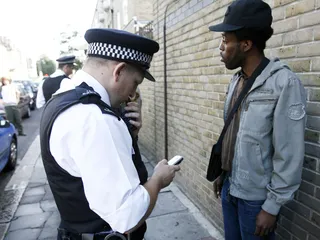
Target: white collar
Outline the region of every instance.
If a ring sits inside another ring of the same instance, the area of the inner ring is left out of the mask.
[[[91,87],[101,96],[101,100],[110,105],[110,101],[109,96],[106,90],[105,89],[96,79],[86,72],[82,70],[78,70],[74,76],[73,75],[72,82],[73,80],[76,86],[77,86],[84,82],[86,83]]]
[[[54,73],[49,76],[52,77],[52,78],[64,75],[66,75],[61,69],[57,69]]]

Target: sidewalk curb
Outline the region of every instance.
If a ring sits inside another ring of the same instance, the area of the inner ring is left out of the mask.
[[[3,234],[4,235],[0,236],[0,240],[4,240],[4,238],[9,228],[10,223],[6,223],[5,226],[3,233]]]
[[[40,155],[40,147],[39,134],[32,143],[27,151],[25,155],[19,163],[18,161],[18,167],[15,171],[12,177],[8,183],[5,188],[5,191],[19,189],[25,189],[27,186],[33,172],[34,168],[35,165]],[[23,178],[20,177],[22,172],[26,174],[27,175]],[[20,184],[16,184],[17,180]]]
[[[181,202],[184,205],[188,208],[190,212],[200,225],[208,231],[211,236],[217,240],[224,240],[224,238],[218,229],[206,219],[199,209],[195,206],[192,202],[179,188],[173,181],[169,186],[162,190],[161,192],[170,190]],[[150,161],[143,155],[142,154],[142,158],[144,162],[149,162],[154,168],[155,164],[155,163],[151,161]]]
[[[15,171],[10,180],[7,184],[3,192],[7,191],[20,190],[17,203],[12,207],[12,213],[13,213],[11,218],[9,222],[3,223],[4,227],[3,235],[0,235],[0,240],[4,240],[4,238],[11,223],[13,217],[20,203],[22,197],[27,187],[37,161],[40,155],[40,149],[39,134],[32,143],[28,149],[22,160],[18,162],[18,166]],[[26,177],[21,178],[21,175],[23,175]]]

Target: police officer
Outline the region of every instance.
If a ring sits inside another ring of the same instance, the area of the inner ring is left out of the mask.
[[[51,75],[39,84],[37,96],[36,103],[37,108],[40,108],[45,105],[45,104],[60,87],[61,83],[64,79],[70,79],[69,77],[73,72],[75,60],[75,56],[71,55],[67,56],[61,57],[56,60],[58,63],[58,69]]]
[[[148,70],[153,56],[159,49],[158,43],[152,40],[120,30],[108,29],[90,29],[85,33],[85,38],[89,45],[87,52],[88,56],[83,68],[74,75],[73,82],[76,86],[68,84],[61,87],[44,109],[40,127],[41,154],[49,183],[61,216],[61,221],[58,231],[58,239],[78,240],[83,239],[121,239],[142,240],[146,229],[145,221],[152,211],[155,205],[159,191],[170,184],[180,166],[169,166],[165,160],[160,161],[154,170],[153,174],[148,180],[147,172],[140,155],[134,136],[115,109],[119,109],[121,104],[134,96],[138,85],[142,83],[144,77],[152,81],[156,81]],[[129,104],[126,110],[132,110],[130,123],[139,129],[141,125],[139,111]],[[114,234],[120,238],[111,238]]]

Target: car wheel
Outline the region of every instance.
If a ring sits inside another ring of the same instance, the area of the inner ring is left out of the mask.
[[[35,110],[36,108],[36,103],[34,101],[33,104],[31,106],[31,110]]]
[[[17,161],[17,143],[16,139],[12,139],[12,141],[10,145],[10,149],[9,158],[4,170],[6,171],[10,171],[14,169],[15,169],[15,168]]]

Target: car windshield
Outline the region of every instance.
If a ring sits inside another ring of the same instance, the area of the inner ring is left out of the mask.
[[[15,82],[13,82],[13,83],[21,93],[24,93],[24,87],[21,83]]]
[[[30,91],[35,92],[37,91],[37,87],[36,83],[33,82],[29,80],[15,80],[16,83],[22,84],[25,88],[26,90]]]

